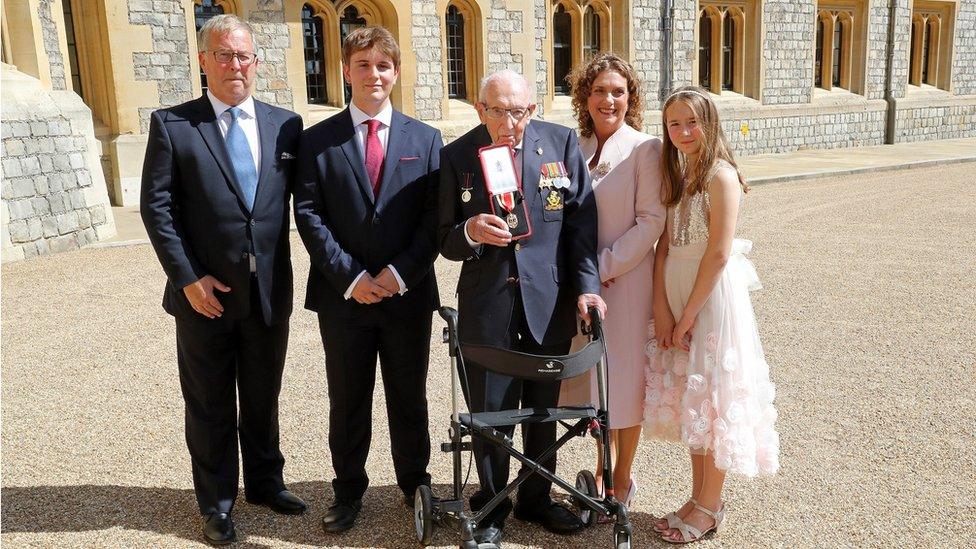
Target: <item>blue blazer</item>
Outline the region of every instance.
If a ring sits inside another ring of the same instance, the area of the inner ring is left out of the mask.
[[[394,110],[391,122],[379,195],[375,200],[362,156],[356,143],[351,115],[347,109],[307,129],[302,136],[299,152],[294,208],[297,227],[311,258],[305,308],[321,313],[350,316],[374,312],[401,317],[405,314],[430,313],[439,303],[433,263],[437,253],[436,238],[437,177],[442,141],[440,131]],[[375,277],[386,265],[393,265],[409,290],[373,305],[364,305],[343,296],[354,279],[364,270]]]
[[[177,317],[190,318],[200,315],[193,310],[182,291],[183,287],[209,274],[232,288],[230,293],[216,293],[224,308],[223,318],[236,319],[250,315],[251,275],[248,254],[254,252],[257,266],[256,279],[264,321],[269,325],[287,320],[292,310],[293,286],[289,244],[289,197],[302,121],[295,113],[255,100],[261,152],[260,171],[253,212],[246,207],[210,101],[206,95],[186,103],[152,113],[142,177],[140,212],[151,242],[167,276],[163,305],[166,311]]]
[[[523,138],[522,183],[533,234],[519,241],[518,252],[513,244],[507,247],[483,245],[480,252],[467,243],[463,230],[464,221],[477,214],[491,212],[477,150],[492,143],[486,127],[480,125],[446,146],[441,155],[438,232],[440,252],[448,259],[463,262],[457,287],[460,337],[464,342],[499,345],[508,339],[509,321],[516,302],[516,293],[508,279],[517,275],[526,321],[533,337],[541,345],[566,343],[576,332],[576,301],[581,293],[599,293],[600,284],[596,251],[598,222],[596,205],[587,168],[580,152],[575,132],[565,126],[534,120],[526,127]],[[542,165],[562,161],[567,169],[571,185],[562,193],[563,208],[545,209],[546,190],[539,187]],[[461,199],[465,179],[462,174],[473,174],[472,197],[467,203]]]

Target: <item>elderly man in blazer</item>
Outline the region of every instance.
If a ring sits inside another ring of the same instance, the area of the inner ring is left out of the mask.
[[[442,141],[438,131],[393,109],[388,97],[399,74],[400,51],[392,35],[385,28],[369,26],[352,31],[343,42],[343,72],[353,91],[350,108],[308,129],[302,137],[295,200],[296,224],[311,258],[306,307],[317,312],[324,347],[329,398],[329,443],[335,475],[333,503],[322,522],[326,533],[341,533],[354,526],[369,479],[365,467],[371,437],[372,401],[378,357],[383,381],[396,480],[408,506],[412,504],[416,487],[431,483],[427,469],[430,453],[426,385],[433,308],[439,304],[433,265],[436,254],[436,173]]]
[[[577,312],[588,322],[587,310],[592,306],[604,313],[597,263],[597,211],[585,162],[580,154],[573,129],[531,119],[534,107],[530,85],[520,74],[507,70],[490,75],[482,83],[477,107],[482,124],[443,148],[441,156],[438,235],[441,253],[449,260],[464,261],[458,283],[459,337],[464,343],[487,344],[534,354],[560,355],[567,353],[576,330]],[[490,213],[478,151],[487,145],[505,143],[513,147],[533,234],[515,242],[504,220]],[[555,407],[561,383],[521,381],[486,370],[483,366],[466,360],[468,406],[474,412],[527,407]],[[576,516],[550,499],[551,482],[534,474],[520,487],[514,508],[516,518],[538,523],[554,533],[572,533],[583,527]],[[505,487],[509,476],[509,458],[505,451],[476,440],[474,448],[481,487],[471,500],[472,508],[480,508]],[[537,457],[555,441],[555,423],[523,424],[524,449],[529,457]],[[501,538],[504,521],[513,506],[505,501],[476,530],[477,542],[497,543]],[[543,176],[559,175],[558,186],[540,183]],[[544,465],[555,470],[555,456]]]
[[[175,318],[179,377],[184,398],[186,439],[191,458],[194,488],[204,523],[204,536],[211,544],[226,544],[236,539],[231,513],[238,490],[238,443],[241,449],[246,499],[285,514],[301,514],[306,504],[285,488],[282,471],[285,462],[279,447],[278,400],[287,345],[293,291],[289,244],[289,194],[302,123],[297,114],[254,100],[250,94],[258,63],[251,26],[230,14],[212,18],[200,31],[200,64],[208,79],[208,92],[198,99],[152,113],[141,188],[141,214],[152,244],[167,278],[162,307]]]

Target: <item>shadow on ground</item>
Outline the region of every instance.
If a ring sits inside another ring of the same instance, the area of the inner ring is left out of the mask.
[[[202,521],[198,514],[192,490],[158,487],[78,485],[68,486],[2,487],[2,531],[6,533],[52,533],[94,531],[116,528],[157,533],[200,543]],[[328,482],[292,483],[290,488],[306,500],[311,511],[300,517],[278,516],[265,508],[248,504],[240,494],[234,512],[239,538],[237,547],[260,548],[269,546],[259,542],[259,538],[303,545],[332,545],[389,549],[417,546],[410,510],[404,506],[399,488],[395,486],[370,487],[364,499],[364,510],[355,528],[338,537],[323,532],[319,521],[331,502],[333,492]],[[511,544],[541,547],[564,547],[570,538],[575,546],[612,546],[612,530],[610,526],[596,526],[573,538],[554,536],[537,526],[509,518],[504,541]],[[396,506],[402,509],[402,521],[386,522],[371,518],[369,511],[384,506]],[[458,541],[452,522],[436,530],[435,544],[456,546]],[[633,513],[631,517],[635,532],[650,532],[652,517],[645,513]],[[448,485],[435,486],[435,493],[445,495],[451,493]]]

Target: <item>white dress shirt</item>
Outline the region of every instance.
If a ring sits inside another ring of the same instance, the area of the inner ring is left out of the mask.
[[[238,119],[238,123],[248,142],[255,165],[256,173],[260,174],[260,165],[261,159],[260,144],[254,99],[249,95],[244,101],[236,106],[242,111]],[[213,107],[221,134],[225,139],[232,119],[231,114],[226,111],[232,107],[217,99],[208,89],[207,96]]]
[[[366,155],[365,146],[368,129],[366,122],[371,119],[379,120],[380,124],[377,133],[385,155],[386,154],[393,110],[391,102],[387,101],[385,105],[375,117],[371,117],[350,102],[349,109],[354,129],[354,134],[357,146],[362,158],[365,162]],[[399,288],[399,294],[403,295],[407,290],[406,286],[396,269],[391,265],[387,265],[396,280]],[[344,294],[345,299],[350,299],[354,288],[366,272],[364,269],[352,282]]]
[[[521,154],[523,143],[521,142],[513,148],[516,153],[515,164],[516,172],[521,183],[522,179],[522,159]],[[482,244],[475,241],[470,237],[468,230],[468,223],[474,218],[469,218],[465,223],[463,227],[463,234],[468,244],[480,254]]]

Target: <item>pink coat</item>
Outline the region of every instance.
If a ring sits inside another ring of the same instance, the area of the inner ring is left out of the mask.
[[[640,424],[643,418],[646,355],[645,346],[649,339],[647,329],[652,313],[652,288],[653,248],[665,226],[666,210],[661,201],[660,140],[624,125],[605,142],[598,164],[591,170],[599,217],[598,250],[601,281],[615,279],[610,288],[601,288],[601,293],[608,306],[605,330],[608,349],[610,427],[625,428]],[[598,401],[595,368],[590,374],[563,382],[559,404],[567,405]],[[581,152],[588,163],[596,152],[597,140],[593,137],[580,139]]]

